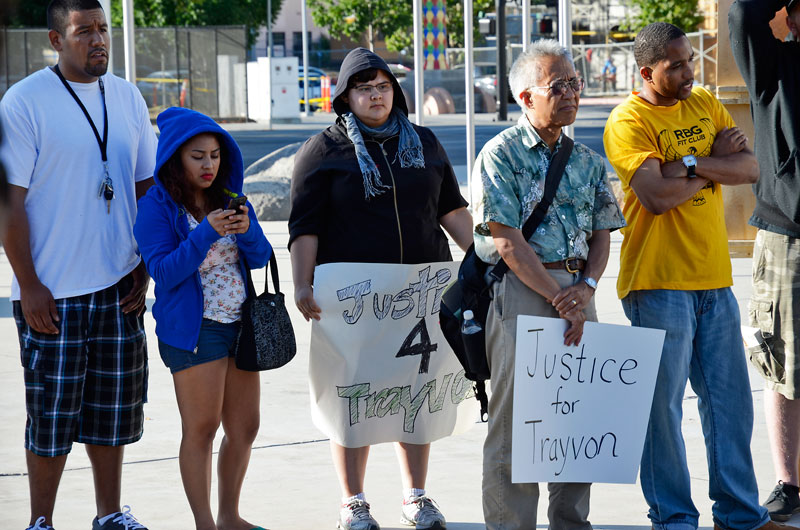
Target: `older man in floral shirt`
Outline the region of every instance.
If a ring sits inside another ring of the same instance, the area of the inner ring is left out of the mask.
[[[516,329],[516,318],[518,314],[565,318],[569,323],[564,344],[579,344],[585,320],[596,320],[593,294],[609,257],[610,232],[626,224],[609,186],[602,156],[576,142],[548,213],[528,242],[520,229],[543,196],[545,177],[554,153],[562,146],[562,127],[574,122],[584,81],[575,72],[569,52],[553,40],[539,40],[516,60],[508,77],[513,93],[524,112],[517,125],[504,131],[484,145],[472,173],[476,252],[483,260],[496,264],[501,256],[511,269],[493,288],[494,299],[488,315],[486,330],[488,356],[492,374],[492,393],[489,405],[489,426],[484,448],[483,477],[483,509],[488,530],[535,528],[539,484],[511,484],[511,428]],[[592,528],[588,521],[590,484],[549,483],[550,500],[548,512],[550,527],[564,530]]]

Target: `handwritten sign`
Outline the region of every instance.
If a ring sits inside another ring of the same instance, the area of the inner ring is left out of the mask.
[[[634,483],[641,457],[665,333],[661,330],[586,322],[581,344],[569,347],[563,344],[563,335],[568,323],[561,319],[527,316],[518,316],[517,332],[512,435],[512,482],[585,482]]]
[[[316,426],[333,440],[346,447],[357,447],[391,441],[399,441],[422,444],[468,429],[475,421],[477,408],[473,397],[472,382],[464,378],[464,372],[441,333],[438,316],[442,292],[457,274],[458,263],[446,262],[415,265],[337,263],[318,266],[315,271],[314,296],[322,311],[321,320],[313,322],[310,349],[310,384],[313,420]]]

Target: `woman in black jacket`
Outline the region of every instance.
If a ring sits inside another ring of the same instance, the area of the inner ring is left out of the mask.
[[[360,48],[350,52],[343,62],[334,96],[333,107],[338,116],[336,123],[308,140],[297,154],[292,183],[292,206],[289,224],[289,245],[292,262],[296,305],[306,319],[320,319],[320,309],[314,300],[312,283],[315,265],[335,262],[401,263],[412,264],[452,260],[445,229],[463,250],[472,243],[472,220],[445,152],[431,131],[411,124],[404,96],[396,79],[385,62],[371,51]],[[396,447],[404,487],[403,522],[419,529],[440,529],[445,527],[445,519],[424,491],[430,446],[397,442]],[[343,503],[337,527],[344,530],[378,530],[379,526],[370,514],[363,490],[369,446],[349,449],[331,441],[334,462],[343,492]]]

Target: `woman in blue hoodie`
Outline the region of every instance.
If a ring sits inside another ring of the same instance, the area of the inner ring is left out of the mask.
[[[246,298],[247,267],[260,268],[268,262],[272,250],[249,206],[243,206],[240,213],[226,207],[229,197],[241,193],[243,181],[243,164],[240,150],[231,136],[207,116],[187,109],[170,107],[157,117],[160,134],[154,178],[156,183],[139,202],[134,233],[149,274],[154,279],[156,300],[153,309],[161,357],[172,373],[182,424],[182,436],[179,457],[182,480],[198,529],[252,529],[238,514],[239,496],[249,460],[251,447],[259,428],[259,374],[237,369],[232,355],[232,346],[238,332],[241,307]],[[212,516],[210,501],[212,443],[221,422],[225,433],[218,458],[219,510],[216,519]]]

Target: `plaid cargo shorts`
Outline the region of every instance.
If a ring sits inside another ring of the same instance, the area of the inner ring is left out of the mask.
[[[800,239],[759,229],[754,248],[752,281],[753,291],[749,306],[750,325],[762,331],[760,344],[747,349],[752,364],[765,379],[767,388],[779,393],[792,400],[800,398],[800,341],[796,340],[800,332]]]
[[[60,319],[58,335],[43,334],[35,331],[25,323],[19,300],[12,303],[19,336],[26,393],[27,420],[25,434],[25,448],[40,456],[52,457],[69,453],[74,442],[98,445],[117,446],[134,442],[141,438],[143,427],[143,405],[146,400],[147,370],[146,340],[142,317],[134,314],[123,314],[118,302],[130,291],[133,282],[130,274],[115,285],[94,293],[55,300]]]

